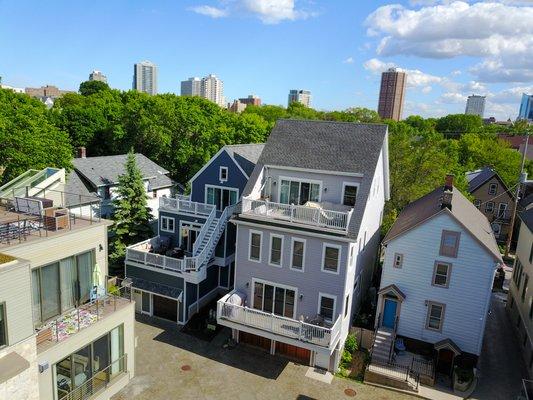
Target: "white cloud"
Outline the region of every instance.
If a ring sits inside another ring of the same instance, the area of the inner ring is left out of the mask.
[[[198,6],[190,8],[190,10],[196,13],[214,18],[218,18],[225,17],[228,15],[228,11],[224,9],[210,6],[206,5],[201,5],[203,6]]]
[[[342,62],[348,64],[353,64],[354,62],[354,61],[353,57],[349,57]]]
[[[294,0],[218,0],[219,7],[204,5],[192,8],[191,10],[200,14],[214,18],[218,18],[240,13],[257,17],[265,24],[275,24],[287,20],[292,21],[300,19],[306,19],[310,17],[316,16],[316,12],[309,11],[302,8],[297,7]]]
[[[482,57],[482,63],[470,71],[480,80],[489,82],[504,81],[524,82],[531,79],[533,67],[533,58],[529,56],[533,45],[533,6],[518,7],[525,2],[477,2],[470,4],[464,1],[438,2],[415,1],[423,6],[418,9],[411,9],[398,4],[387,5],[380,7],[367,17],[366,22],[368,35],[379,39],[377,53],[382,56],[403,55],[411,55],[428,58],[452,58],[461,56]]]

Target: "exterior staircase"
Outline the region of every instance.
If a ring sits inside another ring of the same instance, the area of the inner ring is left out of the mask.
[[[372,362],[383,363],[387,363],[391,361],[391,352],[393,344],[394,336],[394,332],[392,329],[381,327],[376,330],[375,335],[372,351]]]
[[[204,250],[209,243],[212,236],[218,234],[217,230],[217,226],[219,219],[220,218],[214,218],[210,221],[209,225],[204,225],[203,229],[205,229],[205,233],[201,239],[202,239],[198,246],[194,255],[197,255]],[[215,242],[215,247],[218,242],[218,240],[217,239]],[[223,232],[220,232],[219,236],[220,238],[220,234]]]

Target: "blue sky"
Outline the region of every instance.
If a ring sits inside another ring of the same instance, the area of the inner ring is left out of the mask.
[[[312,90],[312,107],[329,110],[360,106],[376,109],[380,71],[392,65],[406,69],[409,77],[405,114],[432,116],[464,112],[466,95],[473,93],[488,95],[487,115],[515,119],[522,91],[533,92],[533,62],[528,54],[533,47],[533,8],[530,1],[497,0],[485,1],[410,0],[396,2],[368,0],[313,0],[98,1],[0,1],[0,73],[4,84],[20,87],[53,84],[65,89],[76,89],[94,68],[107,74],[110,86],[121,89],[130,89],[134,62],[148,59],[159,66],[159,92],[179,92],[179,82],[188,77],[214,73],[224,81],[227,101],[253,93],[259,95],[265,103],[285,105],[289,89],[298,88]]]

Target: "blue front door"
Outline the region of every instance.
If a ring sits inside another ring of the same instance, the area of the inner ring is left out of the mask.
[[[382,325],[389,328],[393,329],[396,316],[396,314],[397,302],[393,300],[389,299],[385,299],[385,302],[383,310],[383,314]]]

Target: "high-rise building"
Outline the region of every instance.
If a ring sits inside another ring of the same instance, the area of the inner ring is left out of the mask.
[[[182,82],[181,83],[181,95],[184,96],[201,96],[201,79],[197,77],[192,77]]]
[[[288,97],[288,105],[289,105],[294,102],[297,102],[302,104],[306,106],[306,107],[310,107],[311,99],[311,92],[307,90],[298,90],[292,89],[294,90],[290,90]]]
[[[240,99],[237,99],[232,102],[234,103],[228,103],[228,107],[227,107],[230,112],[239,113],[243,112],[246,109],[247,105],[239,100]]]
[[[222,107],[225,107],[225,101],[223,93],[223,82],[214,75],[212,73],[206,77],[202,78],[201,83],[201,97],[205,98],[217,104]]]
[[[144,61],[139,63],[134,64],[133,89],[139,91],[147,93],[151,95],[157,94],[157,66],[149,61]]]
[[[518,119],[521,120],[526,120],[533,121],[533,95],[529,95],[524,93],[522,96]]]
[[[107,77],[100,71],[94,70],[90,73],[89,77],[89,81],[100,81],[106,83],[107,83]]]
[[[395,68],[391,68],[387,71],[382,73],[381,85],[380,90],[378,106],[378,113],[382,119],[390,119],[398,121],[401,119],[402,115],[407,74]]]
[[[478,95],[472,95],[468,97],[466,105],[465,114],[470,115],[477,115],[483,118],[484,114],[486,97]]]
[[[241,98],[239,99],[240,103],[242,103],[248,106],[248,105],[261,106],[261,98],[257,96],[252,94],[245,98]]]

